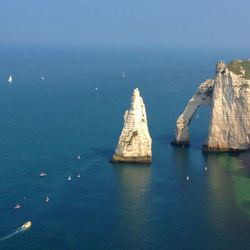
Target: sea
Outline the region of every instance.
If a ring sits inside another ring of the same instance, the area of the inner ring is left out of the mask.
[[[206,249],[221,250],[250,250],[250,153],[203,153],[201,147],[207,138],[210,114],[210,107],[200,107],[190,125],[190,136],[191,144],[189,148],[174,147],[170,144],[175,135],[175,122],[189,100],[203,81],[214,77],[216,61],[221,60],[230,61],[234,59],[250,57],[250,50],[213,49],[95,48],[6,46],[0,48],[0,244],[0,250],[10,249],[41,250],[53,249],[94,250],[98,249],[121,250],[133,249],[186,250]],[[149,129],[153,142],[152,146],[153,160],[152,165],[120,164],[110,163],[122,129],[124,112],[129,108],[133,89],[138,87],[146,107]],[[28,221],[32,221],[32,226],[24,231],[21,226]],[[40,177],[40,172],[45,172],[48,176]],[[12,83],[7,82],[10,75],[13,79]],[[15,209],[16,204],[20,205],[20,209]]]

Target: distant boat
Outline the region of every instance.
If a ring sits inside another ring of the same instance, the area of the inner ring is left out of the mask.
[[[44,80],[46,78],[43,76],[42,75],[41,80]]]
[[[186,178],[187,181],[190,179],[188,175]]]
[[[209,170],[208,169],[206,165],[205,167],[205,171]]]
[[[78,173],[77,177],[80,178],[80,173]]]
[[[81,160],[79,159],[81,158],[79,154],[77,157],[77,160]]]
[[[13,80],[11,75],[10,74],[8,81],[10,83],[12,83]]]
[[[96,86],[95,90],[97,91],[98,89]]]
[[[68,179],[69,182],[71,180],[71,176],[69,176]]]
[[[122,78],[123,78],[127,77],[125,76],[125,72],[122,73]]]
[[[29,229],[31,227],[32,223],[33,222],[29,221],[27,222],[21,226],[21,229],[25,231]]]
[[[41,177],[44,177],[48,175],[44,172],[42,172],[38,175]]]
[[[47,204],[48,200],[49,202],[49,197],[47,195],[45,200]]]
[[[14,209],[18,209],[21,208],[20,204],[16,204],[14,208]]]

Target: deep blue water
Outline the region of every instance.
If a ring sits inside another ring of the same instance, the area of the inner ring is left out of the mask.
[[[0,249],[179,249],[250,249],[250,174],[249,153],[233,154],[203,154],[201,150],[202,143],[206,138],[210,113],[208,108],[200,108],[198,119],[194,119],[191,125],[191,148],[175,148],[169,144],[174,137],[175,121],[201,82],[213,77],[216,61],[220,59],[249,58],[249,51],[191,51],[130,50],[26,48],[1,48],[0,53],[0,188],[0,238],[13,232],[26,221],[31,220],[33,224],[30,230],[0,242]],[[115,149],[123,124],[123,113],[129,106],[132,92],[134,87],[139,87],[146,106],[150,133],[153,140],[153,162],[151,166],[124,164],[112,165],[109,161]],[[48,173],[47,177],[41,179],[38,175],[42,170]],[[14,77],[11,85],[6,82],[10,73]],[[19,202],[22,208],[16,210],[12,208]],[[50,201],[45,204],[45,198],[48,194]],[[123,70],[127,78],[121,78]],[[190,175],[190,181],[186,181],[186,175]],[[77,161],[76,156],[81,154],[81,159]],[[76,176],[78,171],[81,175],[80,180]],[[73,178],[67,181],[69,175]]]

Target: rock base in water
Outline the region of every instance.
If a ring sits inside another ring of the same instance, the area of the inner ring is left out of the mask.
[[[204,152],[208,152],[209,154],[209,152],[213,153],[220,152],[240,152],[249,151],[250,149],[248,148],[236,148],[220,147],[208,147],[208,145],[203,145],[202,147],[202,151]]]
[[[179,147],[189,147],[190,145],[189,141],[177,141],[175,140],[171,142],[171,145]]]
[[[122,157],[117,155],[113,155],[111,162],[114,163],[133,163],[144,164],[148,164],[152,163],[152,158],[146,157],[139,157],[141,158],[135,157]]]

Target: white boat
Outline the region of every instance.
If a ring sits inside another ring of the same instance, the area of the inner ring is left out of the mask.
[[[125,78],[125,72],[122,73],[122,78]]]
[[[11,75],[10,74],[8,81],[10,83],[12,83],[13,80]]]
[[[18,209],[22,207],[21,206],[20,204],[16,204],[14,208],[14,209]]]
[[[44,172],[42,172],[38,175],[41,177],[44,177],[48,175]]]
[[[69,182],[71,180],[71,176],[69,176],[68,179]]]
[[[47,195],[45,200],[47,204],[48,200],[49,202],[49,197]]]
[[[80,178],[80,173],[78,173],[77,177]]]
[[[81,160],[79,159],[81,158],[79,154],[77,157],[77,160]]]
[[[26,222],[26,223],[22,225],[21,229],[24,230],[26,230],[30,228],[32,224],[32,223],[33,222],[30,221]]]
[[[188,175],[186,178],[187,181],[190,179]]]

